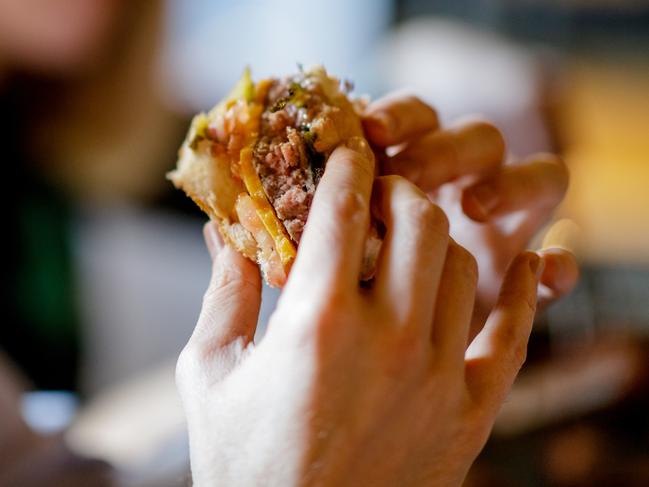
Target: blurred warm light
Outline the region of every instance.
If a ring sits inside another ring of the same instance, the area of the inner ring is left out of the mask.
[[[571,171],[571,186],[561,213],[571,217],[579,223],[583,232],[582,236],[584,257],[593,262],[649,262],[649,135],[649,97],[646,92],[649,85],[649,69],[617,64],[578,64],[566,71],[564,90],[560,112],[560,128],[563,135],[564,156]]]

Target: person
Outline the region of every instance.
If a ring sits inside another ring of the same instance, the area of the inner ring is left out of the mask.
[[[441,130],[434,110],[412,96],[393,94],[369,106],[364,121],[368,141],[355,138],[332,153],[317,191],[295,263],[262,341],[253,343],[260,304],[261,281],[257,267],[222,242],[214,225],[208,222],[203,233],[213,261],[212,276],[194,332],[177,361],[177,383],[188,421],[192,473],[195,485],[291,485],[460,486],[471,464],[484,445],[499,410],[524,360],[536,307],[569,292],[576,282],[578,271],[574,256],[562,249],[523,251],[533,234],[547,221],[567,189],[568,173],[560,159],[548,154],[537,154],[518,164],[503,165],[505,143],[495,127],[480,120]],[[385,223],[386,235],[374,282],[369,288],[358,283],[363,243],[370,213]]]
[[[0,138],[4,156],[5,200],[10,202],[5,208],[5,268],[2,283],[4,317],[0,335],[0,486],[92,486],[114,485],[114,473],[105,462],[80,457],[68,448],[61,435],[43,435],[32,430],[23,417],[23,393],[35,389],[83,392],[80,376],[83,325],[78,292],[78,250],[79,212],[114,201],[161,205],[167,186],[163,172],[174,163],[176,149],[183,137],[185,121],[166,108],[157,90],[154,59],[162,40],[163,6],[161,1],[129,3],[122,0],[68,0],[38,1],[0,0]]]
[[[183,135],[186,120],[174,114],[163,104],[154,73],[162,35],[163,9],[160,1],[132,4],[119,0],[25,2],[13,0],[0,2],[0,136],[5,156],[6,199],[12,203],[5,212],[7,269],[3,281],[3,304],[6,311],[6,325],[0,329],[0,347],[34,385],[39,389],[79,391],[87,379],[80,376],[88,321],[82,308],[79,236],[94,210],[110,208],[114,203],[155,206],[170,192],[163,173],[174,163],[177,146]]]

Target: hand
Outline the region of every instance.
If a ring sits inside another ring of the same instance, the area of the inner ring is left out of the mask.
[[[213,273],[196,329],[180,356],[177,368],[177,382],[188,420],[192,471],[195,485],[278,486],[314,485],[329,486],[459,486],[469,467],[486,440],[496,414],[523,361],[535,310],[536,289],[543,262],[535,253],[527,252],[516,257],[506,274],[497,303],[482,332],[467,346],[477,275],[475,259],[448,236],[448,222],[443,212],[412,184],[397,176],[377,178],[373,193],[373,157],[368,145],[358,138],[333,152],[318,188],[295,264],[261,343],[252,344],[260,303],[261,280],[256,266],[221,242],[212,223],[206,226],[206,238],[213,260]],[[387,232],[372,288],[360,288],[358,280],[370,210],[386,225]]]
[[[506,269],[514,257],[529,245],[530,240],[550,218],[563,197],[568,185],[568,172],[562,161],[552,154],[536,154],[516,164],[503,165],[505,144],[501,134],[493,125],[483,121],[470,121],[445,129],[440,129],[436,111],[415,97],[397,93],[372,103],[367,110],[364,122],[367,138],[379,151],[380,174],[398,174],[408,179],[427,193],[431,200],[443,208],[449,217],[452,236],[475,256],[479,266],[478,303],[477,314],[480,327],[493,306]],[[543,304],[566,295],[576,284],[579,272],[574,255],[559,248],[540,251],[546,265],[538,292]]]

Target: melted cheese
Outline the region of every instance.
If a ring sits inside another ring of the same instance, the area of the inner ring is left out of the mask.
[[[263,224],[275,243],[275,247],[283,265],[286,269],[290,266],[296,255],[296,250],[282,223],[276,216],[274,209],[268,200],[259,177],[253,165],[253,152],[251,147],[244,147],[240,153],[240,173],[245,186],[256,207],[257,213]]]

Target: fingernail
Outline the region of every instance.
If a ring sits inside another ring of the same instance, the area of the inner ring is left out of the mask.
[[[543,249],[561,249],[573,252],[578,248],[580,234],[581,232],[579,226],[572,220],[565,218],[554,223],[546,233],[543,239],[542,245]]]
[[[544,268],[544,262],[542,258],[537,254],[535,253],[530,256],[529,263],[531,271],[535,275],[537,279],[540,278]]]
[[[362,155],[368,159],[373,161],[374,157],[372,149],[364,138],[359,136],[354,136],[349,138],[345,144],[346,147]]]
[[[206,244],[209,253],[213,260],[219,252],[223,247],[223,241],[216,227],[216,222],[210,221],[205,224],[203,231]]]
[[[553,275],[561,275],[563,271],[564,265],[563,260],[552,253],[553,250],[559,250],[555,247],[551,247],[549,248],[544,248],[539,251],[543,261],[545,270],[547,270]]]
[[[491,213],[499,204],[499,196],[494,187],[490,184],[482,184],[470,189],[473,200],[483,217],[487,218]]]

